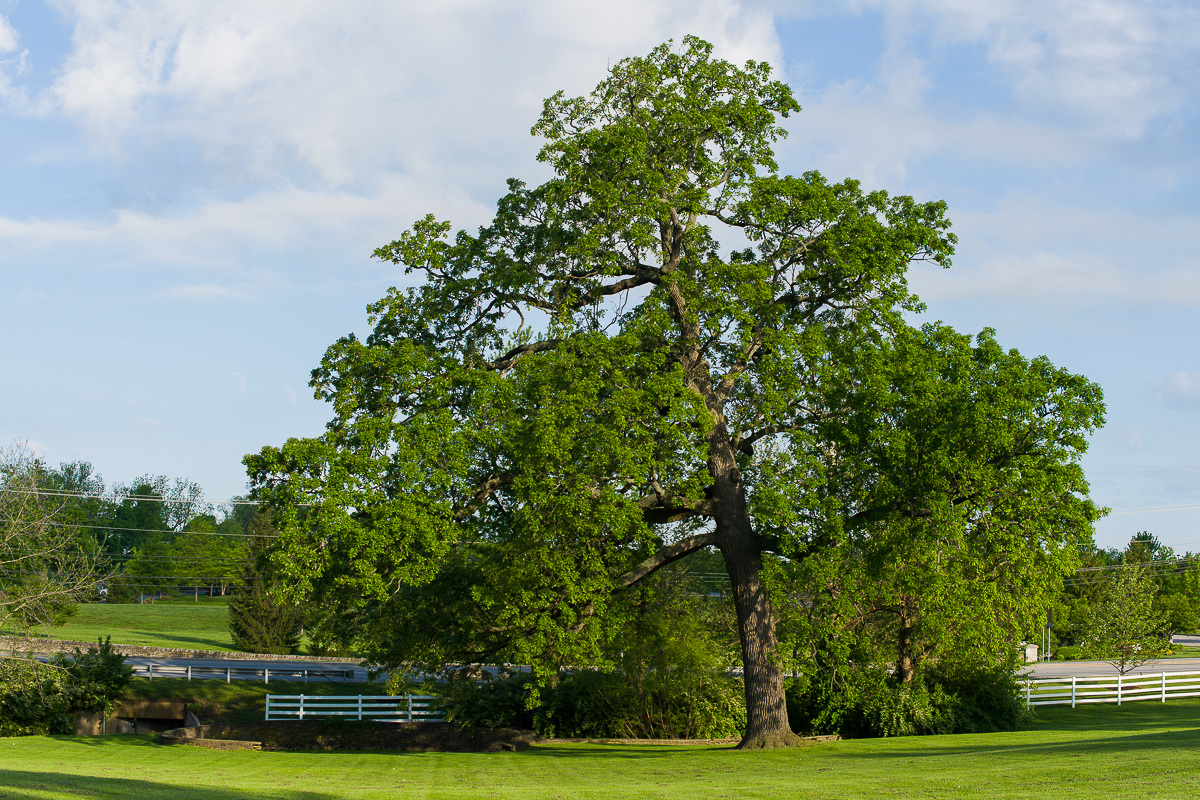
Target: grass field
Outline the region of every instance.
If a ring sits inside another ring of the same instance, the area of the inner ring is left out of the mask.
[[[78,613],[65,624],[47,631],[52,638],[93,642],[99,637],[111,636],[113,643],[227,651],[234,650],[228,627],[228,599],[220,597],[193,602],[190,598],[142,604],[82,604],[78,606]]]
[[[0,740],[0,797],[16,799],[174,797],[184,800],[337,800],[355,798],[598,798],[621,797],[682,798],[954,798],[976,796],[992,798],[1190,798],[1200,791],[1200,773],[1196,764],[1200,702],[1183,700],[1162,705],[1150,703],[1044,711],[1032,729],[1014,733],[832,742],[798,750],[744,753],[722,748],[639,745],[546,745],[518,753],[477,754],[224,752],[158,745],[147,736],[25,738]]]

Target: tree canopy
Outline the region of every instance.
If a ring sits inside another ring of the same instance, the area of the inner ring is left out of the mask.
[[[867,541],[881,562],[943,542],[971,540],[976,559],[1072,540],[1095,517],[1080,474],[1042,474],[1075,462],[1098,419],[1099,393],[1085,381],[1072,384],[1041,362],[1013,362],[985,333],[976,353],[948,333],[909,334],[902,315],[922,308],[906,287],[906,269],[917,259],[948,266],[955,241],[942,204],[866,190],[856,181],[778,174],[772,144],[785,134],[779,122],[800,107],[763,62],[738,66],[713,58],[711,44],[690,37],[621,61],[588,97],[552,96],[533,129],[554,177],[534,188],[512,179],[491,223],[472,233],[428,216],[375,253],[417,279],[369,307],[370,335],[344,337],[329,348],[310,385],[334,410],[325,433],[246,457],[256,497],[270,504],[281,536],[276,565],[293,594],[315,596],[329,621],[386,665],[509,658],[547,669],[594,659],[620,612],[619,593],[675,560],[716,547],[729,577],[742,650],[748,723],[743,747],[790,742],[773,605],[782,595],[765,587],[764,576]],[[969,384],[950,398],[938,393],[940,370]],[[1026,553],[1004,580],[1019,580],[1043,566]],[[960,427],[936,428],[939,414],[964,414]],[[1035,523],[1018,522],[1030,503],[1038,507]],[[1026,382],[1006,392],[1009,372]],[[910,411],[910,389],[924,394]],[[973,415],[972,401],[994,405]]]

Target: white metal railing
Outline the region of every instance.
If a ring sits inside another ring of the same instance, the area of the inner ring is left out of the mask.
[[[1122,703],[1143,700],[1158,700],[1165,703],[1168,698],[1200,697],[1200,671],[1185,672],[1140,673],[1131,675],[1089,676],[1031,679],[1025,680],[1025,699],[1027,706],[1068,705],[1073,706],[1088,703]]]
[[[267,684],[273,678],[307,683],[310,678],[315,679],[347,681],[354,680],[356,673],[354,669],[315,669],[284,667],[267,668],[263,667],[248,667],[185,665],[157,665],[151,664],[133,666],[135,676],[144,676],[151,680],[157,678],[182,677],[188,680],[198,679],[223,679],[230,683],[232,679],[247,680],[260,680]]]
[[[302,719],[316,717],[345,717],[367,720],[402,722],[425,721],[440,721],[445,713],[433,705],[437,697],[411,694],[392,696],[273,695],[267,694],[265,720]]]

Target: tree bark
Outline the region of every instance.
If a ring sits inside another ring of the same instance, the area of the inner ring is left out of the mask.
[[[751,537],[735,534],[723,537],[721,549],[731,582],[742,650],[747,718],[747,727],[739,749],[765,749],[797,745],[800,740],[792,731],[788,722],[782,670],[777,661],[778,644],[771,601],[759,578],[761,555],[752,547],[747,546]]]
[[[731,582],[742,650],[747,718],[747,728],[738,749],[768,749],[798,745],[801,741],[792,731],[788,722],[782,670],[777,659],[778,644],[771,601],[760,580],[761,550],[748,513],[744,488],[733,448],[725,429],[723,415],[717,415],[717,422],[710,443],[709,467],[714,480],[714,491],[717,506],[715,535]]]
[[[894,676],[897,681],[903,684],[911,682],[916,668],[916,659],[914,655],[914,641],[916,630],[916,618],[915,611],[906,601],[901,603],[899,610],[898,650]]]

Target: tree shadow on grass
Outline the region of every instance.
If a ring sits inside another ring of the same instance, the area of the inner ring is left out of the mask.
[[[197,649],[226,652],[237,652],[232,650],[230,642],[223,642],[210,638],[205,638],[194,636],[178,635],[166,632],[136,630],[128,632],[127,638],[140,637],[150,642],[141,646],[183,649]],[[187,643],[204,646],[191,648],[185,647]]]
[[[182,784],[129,778],[114,778],[60,773],[5,769],[0,771],[0,798],[7,800],[44,800],[48,796],[103,798],[176,798],[182,800],[333,800],[342,796],[303,790],[277,789],[266,791],[254,791],[230,787],[199,787]]]
[[[1171,728],[1182,729],[1192,728],[1200,717],[1200,703],[1195,700],[1177,700],[1164,703],[1145,701],[1129,703],[1118,706],[1114,704],[1097,704],[1081,705],[1075,708],[1064,706],[1045,707],[1038,709],[1034,721],[1025,729],[1037,731],[1093,731],[1108,730],[1131,731],[1151,731]]]
[[[677,758],[683,753],[705,753],[721,750],[734,750],[733,745],[614,745],[592,744],[566,745],[537,744],[522,752],[523,757],[544,758],[633,759],[652,759]]]
[[[1096,731],[1096,736],[1053,740],[1025,741],[1012,738],[1020,734],[996,734],[993,741],[987,736],[910,737],[892,740],[889,744],[866,750],[844,750],[837,753],[838,757],[857,759],[915,759],[932,757],[970,755],[1052,755],[1056,757],[1093,756],[1109,753],[1126,755],[1139,751],[1200,749],[1200,728],[1187,730],[1132,732],[1122,735],[1107,735],[1110,731]]]

